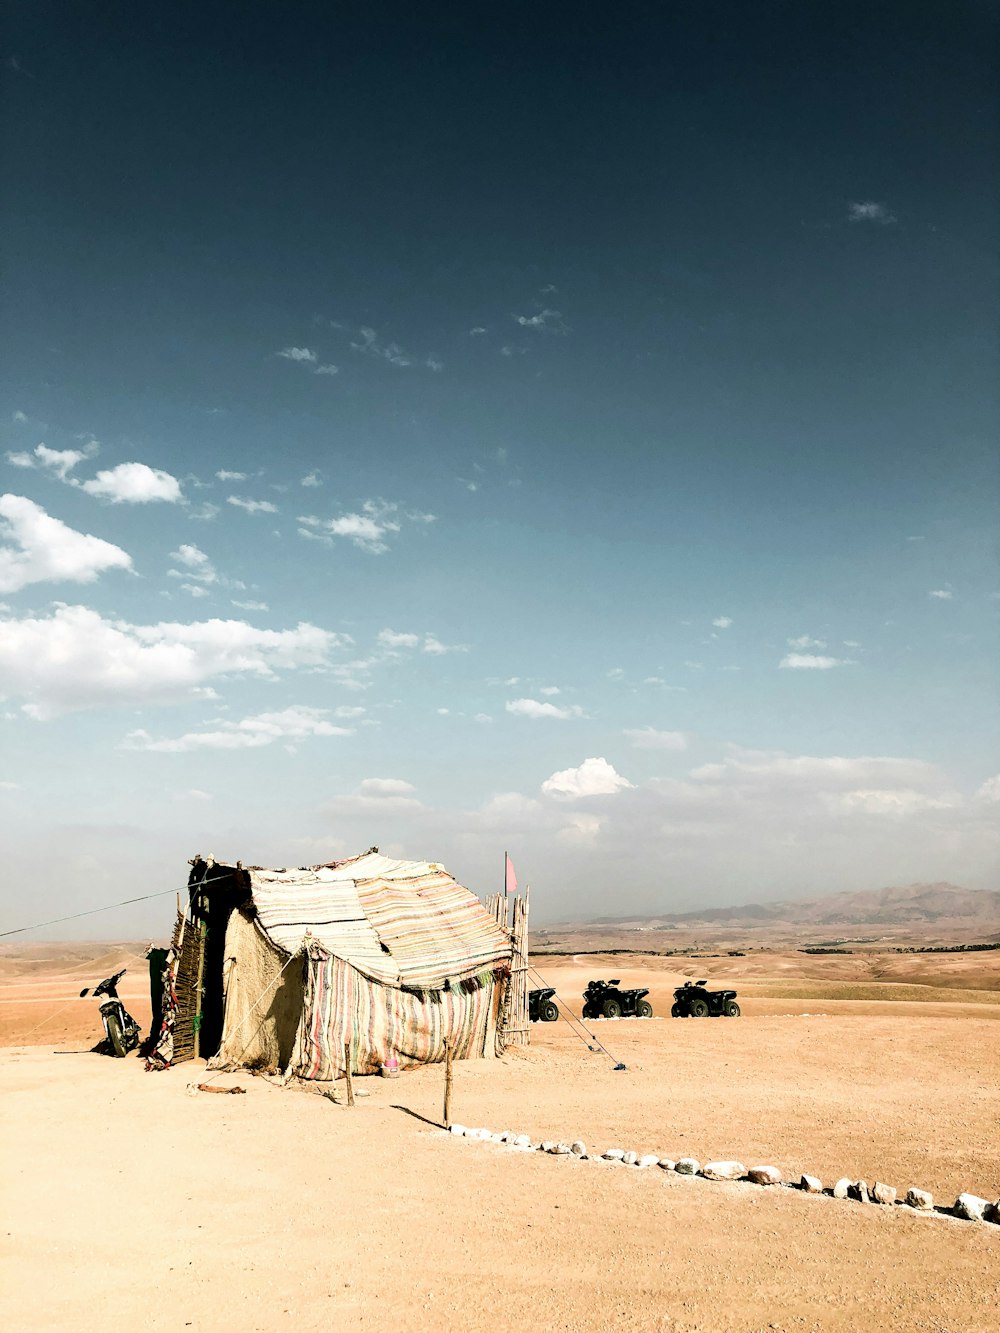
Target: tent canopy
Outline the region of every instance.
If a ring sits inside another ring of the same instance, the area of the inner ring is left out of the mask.
[[[510,959],[511,941],[478,899],[436,863],[394,860],[373,851],[347,861],[297,870],[248,869],[257,922],[274,944],[287,953],[297,952],[309,938],[334,956],[348,962],[367,978],[394,988],[439,990],[448,982],[468,979]]]

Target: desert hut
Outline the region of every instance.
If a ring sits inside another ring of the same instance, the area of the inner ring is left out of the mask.
[[[391,859],[374,848],[360,856],[305,868],[268,870],[195,857],[191,862],[188,907],[179,913],[164,981],[162,1029],[148,1064],[158,1068],[202,1054],[216,1067],[272,1069],[307,1079],[330,1080],[341,1075],[349,1058],[353,1072],[373,1073],[395,1060],[402,1067],[444,1059],[446,1041],[457,1058],[491,1056],[504,1045],[504,1026],[510,1006],[511,959],[516,946],[506,925],[506,907],[495,901],[491,912],[437,863]]]

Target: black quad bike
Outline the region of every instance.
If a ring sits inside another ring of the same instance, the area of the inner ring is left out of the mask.
[[[674,991],[674,1003],[671,1010],[672,1017],[715,1017],[719,1016],[736,1017],[740,1016],[741,1011],[736,999],[736,990],[707,991],[707,980],[700,980],[694,983],[688,981]]]
[[[529,1021],[555,1022],[559,1017],[558,1007],[553,997],[555,993],[555,988],[541,988],[528,991]]]
[[[621,990],[619,978],[608,981],[591,980],[583,994],[584,1002],[582,1013],[584,1019],[631,1017],[649,1018],[653,1016],[652,1006],[645,998],[648,994],[648,988]]]
[[[140,1027],[127,1011],[117,993],[117,984],[127,969],[122,969],[118,974],[104,980],[95,988],[84,988],[80,993],[81,999],[91,993],[96,998],[105,997],[101,1003],[100,1010],[108,1044],[114,1057],[122,1058],[139,1045]]]

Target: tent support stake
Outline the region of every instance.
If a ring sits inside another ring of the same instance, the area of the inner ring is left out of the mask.
[[[345,1070],[347,1101],[347,1105],[353,1107],[355,1103],[352,1077],[351,1058],[351,1042],[347,1041],[344,1048],[345,1060]]]
[[[451,1124],[450,1113],[453,1082],[453,1050],[451,1041],[445,1039],[445,1084],[443,1118],[445,1128],[450,1130]]]

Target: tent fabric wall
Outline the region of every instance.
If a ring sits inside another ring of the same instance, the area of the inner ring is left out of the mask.
[[[224,968],[225,1004],[222,1040],[218,1053],[211,1062],[212,1067],[246,1066],[260,1068],[284,1069],[292,1057],[303,1012],[303,958],[292,956],[275,946],[255,922],[238,910],[232,913],[227,927]]]
[[[493,1054],[501,983],[508,969],[501,967],[450,985],[448,990],[410,991],[379,985],[346,961],[330,954],[318,944],[310,945],[307,952],[303,1011],[292,1072],[305,1079],[330,1080],[344,1072],[345,1046],[350,1041],[353,1071],[374,1074],[391,1057],[403,1068],[444,1059],[446,1039],[457,1058],[478,1058]]]

